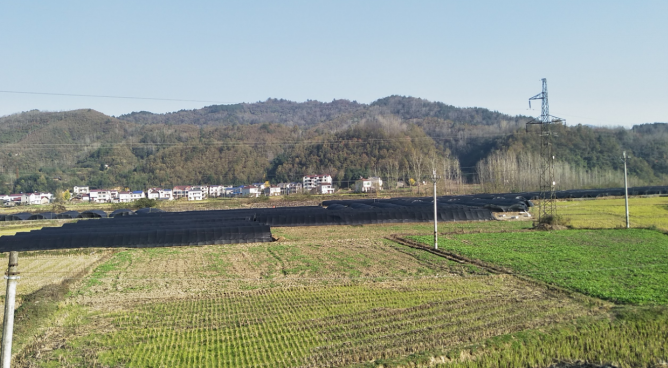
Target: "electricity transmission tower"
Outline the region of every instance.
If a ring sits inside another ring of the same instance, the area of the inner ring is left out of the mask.
[[[542,100],[541,116],[538,120],[534,119],[527,123],[527,133],[530,124],[540,125],[540,150],[539,177],[539,187],[541,204],[539,210],[539,221],[544,218],[556,215],[555,195],[556,183],[554,170],[553,135],[551,127],[553,123],[563,123],[564,120],[549,114],[549,109],[547,85],[547,81],[545,77],[542,80],[542,92],[528,99],[530,108],[532,100]]]

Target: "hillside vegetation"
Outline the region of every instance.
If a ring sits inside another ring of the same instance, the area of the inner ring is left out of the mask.
[[[63,112],[30,111],[0,118],[0,192],[55,191],[77,185],[128,187],[132,189],[189,184],[238,184],[269,180],[273,183],[298,180],[305,174],[330,173],[339,187],[347,187],[360,176],[378,175],[390,181],[409,178],[426,179],[433,164],[445,179],[465,183],[481,183],[487,191],[532,190],[535,185],[538,137],[524,129],[530,117],[510,116],[482,108],[461,108],[411,97],[390,96],[368,104],[339,100],[326,103],[315,101],[300,103],[273,99],[251,104],[217,105],[165,114],[139,112],[113,117],[88,109]],[[621,150],[630,152],[629,166],[633,185],[665,183],[668,172],[668,124],[657,123],[636,126],[632,129],[558,125],[555,146],[560,176],[559,188],[621,185]]]

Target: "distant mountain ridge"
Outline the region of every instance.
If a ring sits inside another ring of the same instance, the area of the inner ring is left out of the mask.
[[[369,115],[383,115],[392,114],[407,120],[416,119],[434,118],[456,122],[461,124],[482,125],[490,125],[497,124],[501,121],[517,121],[519,118],[481,108],[460,108],[439,102],[435,102],[413,97],[390,96],[367,104],[342,99],[329,102],[322,102],[311,100],[302,103],[279,99],[269,99],[263,102],[228,105],[214,105],[192,110],[183,110],[171,113],[157,114],[144,111],[117,116],[118,119],[140,124],[173,124],[220,125],[274,123],[307,127],[342,118],[354,119]]]
[[[96,187],[125,186],[140,190],[150,186],[189,184],[235,184],[263,180],[278,181],[295,180],[305,174],[327,173],[332,175],[339,185],[345,186],[356,177],[373,174],[406,178],[415,175],[414,154],[444,159],[461,171],[465,181],[476,181],[479,164],[484,161],[486,170],[502,171],[510,158],[519,152],[530,154],[538,152],[538,137],[525,131],[529,117],[508,115],[482,108],[462,108],[412,97],[390,96],[367,104],[347,100],[294,102],[278,99],[249,104],[219,105],[164,114],[138,112],[112,117],[90,109],[61,112],[30,111],[0,118],[0,192],[17,191],[44,191],[84,184]],[[555,126],[558,135],[555,145],[558,158],[579,170],[619,170],[621,149],[627,150],[633,157],[632,173],[648,183],[664,180],[668,172],[668,123],[635,125],[632,129],[594,128],[583,126]]]

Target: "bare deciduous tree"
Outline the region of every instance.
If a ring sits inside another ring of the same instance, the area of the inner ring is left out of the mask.
[[[418,194],[420,194],[420,184],[424,176],[424,155],[419,151],[414,148],[411,152],[410,160],[411,170],[417,183],[418,190]]]

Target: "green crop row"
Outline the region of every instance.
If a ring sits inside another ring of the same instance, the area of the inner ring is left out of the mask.
[[[564,231],[450,235],[439,239],[439,249],[463,255],[467,257],[510,268],[516,272],[550,283],[600,298],[619,303],[646,304],[668,304],[668,236],[656,231],[639,229],[619,229],[617,230],[564,230]],[[431,244],[432,238],[425,236],[413,238],[426,244]]]
[[[446,349],[491,337],[572,319],[591,312],[574,301],[531,290],[531,286],[511,277],[499,276],[478,277],[446,277],[393,282],[354,284],[323,287],[296,287],[220,293],[199,298],[137,305],[129,310],[89,315],[92,324],[108,326],[108,332],[98,332],[70,339],[67,345],[42,357],[47,361],[59,360],[75,366],[85,364],[75,358],[93,350],[96,359],[85,362],[91,366],[128,367],[241,367],[318,367],[339,366],[377,359],[398,357],[428,349]]]
[[[462,361],[455,359],[451,363],[436,365],[441,368],[517,367],[525,366],[536,367],[545,367],[558,362],[586,361],[612,365],[618,367],[662,367],[668,359],[668,309],[655,307],[646,310],[632,309],[623,311],[612,320],[606,319],[594,321],[586,324],[551,330],[547,333],[536,331],[528,331],[518,334],[501,336],[488,341],[487,348],[480,349],[478,353],[463,355],[471,357]],[[461,353],[450,353],[453,358],[462,357]]]

